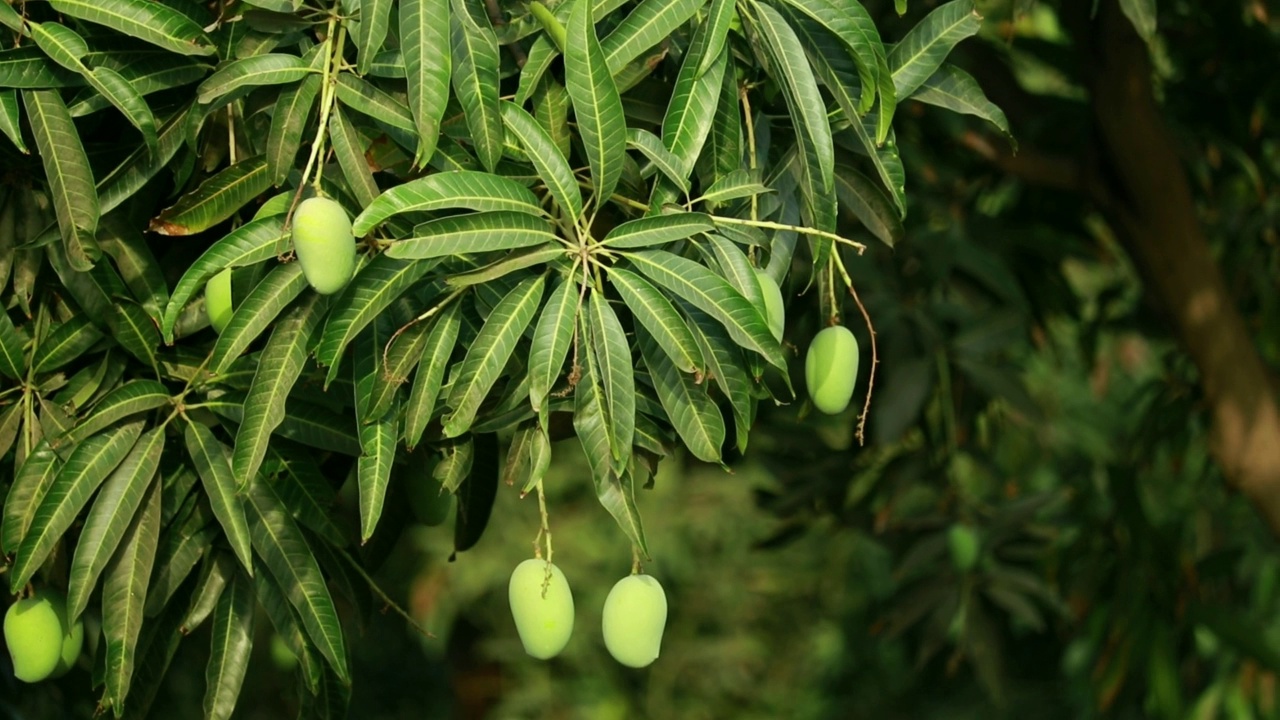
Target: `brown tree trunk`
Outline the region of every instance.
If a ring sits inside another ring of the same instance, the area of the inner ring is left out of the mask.
[[[1267,368],[1226,285],[1197,218],[1188,179],[1152,91],[1152,70],[1147,49],[1114,0],[1103,0],[1094,19],[1087,16],[1089,2],[1073,2],[1077,15],[1069,20],[1085,53],[1086,84],[1090,92],[1106,182],[1093,192],[1142,271],[1151,292],[1166,312],[1180,341],[1200,371],[1202,387],[1212,419],[1211,452],[1231,484],[1250,499],[1278,536],[1280,532],[1280,405]]]

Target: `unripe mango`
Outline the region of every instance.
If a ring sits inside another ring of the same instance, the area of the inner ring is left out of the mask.
[[[79,617],[73,625],[69,623],[65,601],[65,597],[55,591],[49,591],[62,628],[62,639],[60,656],[58,664],[50,678],[57,678],[66,674],[76,663],[81,653],[85,637],[85,631],[83,622]]]
[[[667,601],[661,585],[652,576],[639,574],[626,577],[616,583],[608,595],[603,609],[602,630],[606,648],[619,663],[634,668],[646,667],[658,658],[667,615]]]
[[[559,654],[567,644],[572,634],[575,614],[572,594],[564,574],[558,567],[541,559],[533,558],[521,562],[513,572],[509,584],[509,601],[519,637],[527,653],[536,659],[549,659]]]
[[[409,493],[411,507],[419,522],[428,526],[436,526],[442,524],[448,516],[453,500],[453,494],[444,490],[440,482],[429,475],[418,477],[410,478]]]
[[[232,270],[228,268],[218,273],[208,280],[205,289],[205,310],[211,325],[217,333],[221,334],[229,322],[234,312],[232,289]]]
[[[859,349],[856,339],[847,328],[838,325],[823,329],[814,338],[807,351],[805,367],[806,385],[814,406],[823,413],[835,415],[843,412],[849,405],[856,382],[859,362]]]
[[[766,317],[770,330],[777,340],[781,341],[784,333],[785,325],[785,309],[783,297],[780,287],[766,272],[757,268],[756,273],[765,303]]]
[[[949,528],[948,539],[949,550],[954,567],[961,572],[968,572],[975,567],[979,558],[980,548],[980,539],[976,532],[967,525],[957,523]]]
[[[48,593],[37,593],[31,597],[18,600],[6,612],[4,623],[5,642],[12,660],[16,677],[24,682],[33,683],[46,679],[58,668],[62,652],[63,626],[54,603],[55,599]]]
[[[292,219],[292,238],[295,252],[307,281],[316,292],[327,295],[340,291],[350,280],[355,271],[356,249],[350,218],[340,204],[330,198],[314,197],[303,201],[298,206]]]

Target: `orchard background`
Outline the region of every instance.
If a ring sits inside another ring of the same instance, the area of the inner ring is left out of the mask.
[[[1280,414],[1274,376],[1280,360],[1280,144],[1276,139],[1280,15],[1265,0],[951,0],[561,0],[368,0],[335,1],[3,0],[0,16],[0,426],[4,606],[31,587],[65,591],[89,636],[76,667],[60,679],[21,684],[0,652],[0,717],[707,718],[1260,718],[1280,716]],[[506,578],[535,549],[553,553],[574,591],[578,617],[569,647],[547,663],[524,655],[507,607]],[[599,639],[604,594],[637,561],[665,586],[670,608],[660,659],[642,671],[614,664]],[[356,275],[336,294],[315,293],[291,252],[292,209],[316,193],[339,201],[355,221]],[[834,417],[815,411],[805,392],[804,353],[816,332],[835,323],[851,328],[863,349],[853,404]],[[204,288],[229,268],[234,312],[220,333],[209,327]],[[773,336],[755,267],[783,288],[786,333]],[[440,524],[422,523],[437,488],[456,498]],[[977,538],[976,556],[953,550],[962,533]]]

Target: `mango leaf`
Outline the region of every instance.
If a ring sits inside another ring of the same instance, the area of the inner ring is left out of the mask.
[[[833,183],[834,147],[825,105],[799,39],[781,14],[768,5],[760,4],[756,8],[765,47],[773,65],[794,125],[811,145],[817,162],[816,173],[822,189],[828,192]]]
[[[184,236],[204,231],[225,220],[250,201],[267,190],[272,185],[266,156],[255,156],[228,167],[203,182],[194,190],[186,194],[174,205],[165,209],[151,221],[150,229],[158,234],[170,236]]]
[[[759,310],[747,300],[725,280],[697,262],[660,250],[647,250],[626,255],[639,271],[655,282],[709,314],[724,325],[735,342],[748,349],[759,353],[775,367],[785,369],[786,363],[777,340],[773,336]]]
[[[521,212],[505,211],[491,211],[450,216],[415,225],[413,236],[391,244],[385,252],[389,257],[412,260],[522,248],[554,241],[558,238],[551,226],[542,218]]]
[[[277,634],[299,663],[298,674],[306,691],[302,695],[318,692],[323,674],[323,663],[307,639],[298,617],[277,581],[273,579],[271,573],[260,559],[254,558],[257,569],[254,576],[254,588],[259,604],[263,609]]]
[[[615,266],[608,269],[608,277],[638,322],[647,330],[670,360],[680,371],[688,373],[700,373],[703,366],[703,358],[692,332],[671,303],[660,291],[637,274]]]
[[[451,55],[448,44],[449,12],[449,0],[401,0],[399,4],[399,19],[409,103],[418,141],[413,163],[414,167],[425,167],[435,151],[440,132],[440,127],[448,102],[451,71]]]
[[[42,440],[28,454],[17,470],[3,505],[3,516],[0,522],[0,547],[7,556],[17,552],[36,512],[63,465],[62,459]]]
[[[377,197],[379,190],[370,170],[369,163],[365,156],[366,145],[359,133],[349,122],[340,107],[335,105],[332,109],[329,128],[329,139],[348,186],[361,207],[367,207]]]
[[[544,128],[522,108],[508,101],[502,105],[502,117],[507,127],[519,140],[541,178],[556,201],[568,214],[569,218],[575,222],[581,217],[583,210],[581,191],[565,156]]]
[[[712,0],[708,12],[706,35],[706,44],[694,77],[700,77],[707,72],[719,57],[723,49],[733,22],[737,17],[735,0]]]
[[[240,88],[291,83],[301,80],[313,71],[309,63],[297,56],[277,53],[267,53],[233,60],[221,67],[197,87],[197,100],[203,104],[208,104]]]
[[[612,248],[635,248],[666,244],[685,239],[699,233],[715,231],[715,226],[708,215],[701,213],[679,212],[670,214],[644,217],[622,223],[613,228],[601,242]]]
[[[855,64],[842,53],[838,52],[840,41],[808,18],[789,16],[791,23],[802,43],[815,73],[835,99],[844,113],[852,134],[857,140],[857,146],[852,149],[868,157],[885,187],[890,191],[900,217],[905,214],[905,176],[896,145],[892,143],[877,146],[876,137],[877,116],[858,117],[861,109],[852,92],[858,85]],[[879,52],[884,53],[881,45]]]
[[[426,275],[432,264],[424,261],[397,259],[384,253],[376,257],[359,271],[332,306],[316,354],[317,362],[329,367],[325,382],[326,388],[337,376],[340,358],[347,345],[379,314],[411,287]]]
[[[231,466],[231,454],[208,427],[198,422],[189,422],[185,431],[185,444],[193,464],[201,480],[214,515],[221,525],[230,545],[247,572],[252,573],[252,569],[249,530],[242,501],[236,492],[245,483],[237,481]]]
[[[267,134],[266,153],[268,172],[272,185],[279,186],[285,179],[295,163],[303,134],[322,81],[321,74],[311,73],[292,86],[281,91],[276,100],[271,116],[271,124]],[[314,70],[318,62],[322,64],[328,49],[328,42],[316,46],[309,54],[311,58],[308,67]]]
[[[19,105],[17,91],[13,89],[0,90],[0,131],[22,154],[30,154],[20,128],[20,115],[21,111]]]
[[[588,305],[588,315],[591,327],[591,348],[594,353],[600,386],[603,392],[602,401],[615,469],[627,467],[630,461],[634,434],[635,412],[635,392],[634,369],[631,350],[624,331],[616,313],[599,291],[591,293]]]
[[[683,302],[682,308],[691,320],[689,327],[695,337],[702,356],[705,360],[708,375],[713,378],[723,394],[729,401],[734,417],[736,443],[740,452],[745,452],[754,413],[753,387],[742,351],[732,343],[723,327],[707,314]]]
[[[574,108],[579,134],[585,147],[597,204],[603,203],[613,192],[620,178],[625,154],[626,123],[620,98],[594,28],[591,9],[592,0],[573,0],[573,6],[567,26],[568,44],[565,53],[565,74],[566,86]]]
[[[186,16],[164,4],[142,0],[51,0],[50,5],[58,13],[108,27],[126,35],[182,55],[212,55],[216,50],[211,40],[197,24]]]
[[[458,505],[455,521],[454,543],[455,553],[468,550],[478,542],[488,524],[500,479],[499,450],[496,434],[472,435],[474,446],[473,455],[475,459],[471,470],[458,488],[456,494]]]
[[[454,375],[455,379],[447,403],[454,411],[444,420],[444,437],[457,437],[469,429],[482,403],[514,352],[517,342],[528,326],[541,303],[545,284],[543,275],[523,281],[504,296],[493,309]]]
[[[74,270],[87,272],[101,255],[93,236],[97,227],[101,210],[91,168],[70,114],[59,94],[53,90],[24,91],[23,99],[31,129],[43,164],[68,261]]]
[[[108,326],[113,340],[130,354],[145,365],[158,371],[159,365],[157,350],[161,342],[160,334],[154,320],[139,304],[128,298],[118,298],[112,308],[108,320]]]
[[[364,236],[391,216],[408,212],[423,212],[450,209],[468,209],[476,211],[515,211],[538,215],[542,212],[536,196],[526,187],[504,177],[476,171],[451,171],[433,174],[401,184],[384,192],[359,214],[353,221],[353,231],[357,237]]]
[[[237,574],[235,560],[230,554],[220,552],[211,555],[204,563],[193,594],[191,605],[182,622],[181,631],[185,634],[189,634],[200,626],[213,612],[231,578]]]
[[[330,480],[323,472],[315,456],[306,449],[292,444],[278,443],[268,446],[268,460],[273,487],[282,504],[299,523],[324,540],[336,547],[344,547],[348,542],[345,531],[335,523],[332,511],[337,497]]]
[[[616,76],[634,59],[672,34],[693,16],[705,4],[706,0],[646,0],[633,9],[600,44],[610,73]]]
[[[773,190],[761,182],[758,171],[753,171],[743,168],[739,168],[721,177],[705,191],[699,200],[712,206],[725,203],[731,200],[739,199],[771,192]]]
[[[158,133],[158,151],[153,153],[145,145],[132,151],[110,172],[97,183],[101,213],[107,213],[134,195],[164,167],[168,165],[184,142],[186,124],[192,104],[186,104],[161,123]]]
[[[112,390],[96,402],[90,415],[78,423],[64,436],[50,440],[54,448],[76,445],[119,421],[134,415],[161,407],[170,403],[171,397],[167,388],[160,382],[148,380],[132,380]]]
[[[1005,113],[997,106],[989,101],[975,79],[965,71],[951,64],[943,64],[918,87],[910,97],[921,102],[945,108],[958,113],[974,115],[991,123],[1007,137],[1013,139]]]
[[[233,573],[213,610],[212,641],[206,673],[206,692],[203,703],[205,719],[225,720],[230,718],[235,707],[248,666],[253,644],[253,630],[256,605],[252,579],[240,573]]]
[[[343,635],[335,607],[317,563],[300,529],[287,512],[271,486],[255,478],[250,481],[247,507],[251,520],[253,545],[296,611],[307,634],[341,679],[346,683],[350,681]]]
[[[856,105],[857,109],[849,118],[859,118],[872,107],[879,84],[879,75],[885,55],[885,51],[874,21],[861,2],[857,0],[785,0],[797,11],[825,29],[838,41],[839,45],[825,50],[833,62],[852,65],[857,80],[844,87],[846,92],[852,93],[860,89],[861,93]]]
[[[150,108],[137,88],[117,71],[107,67],[97,67],[86,75],[86,79],[93,88],[124,116],[128,122],[140,132],[145,145],[152,153],[158,152],[159,148],[155,118]]]
[[[400,100],[372,84],[350,73],[339,73],[336,89],[338,100],[348,107],[369,117],[395,130],[412,134],[415,129],[413,118],[408,108]]]
[[[529,357],[529,395],[533,410],[540,412],[540,419],[545,429],[548,420],[542,412],[548,395],[560,375],[574,332],[576,318],[580,300],[578,283],[566,277],[559,282],[549,298],[535,327]]]
[[[96,489],[126,456],[142,432],[143,422],[137,421],[97,435],[78,445],[53,479],[34,514],[15,556],[11,571],[10,582],[11,592],[16,594],[31,578],[75,519]]]
[[[368,74],[375,58],[385,42],[389,27],[392,4],[391,0],[360,0],[360,23],[354,28],[353,37],[359,50],[357,64],[357,72],[362,75]]]
[[[722,50],[706,69],[700,71],[704,57],[709,51],[708,27],[704,25],[696,31],[682,62],[662,124],[662,142],[678,162],[677,175],[686,177],[690,175],[704,145],[714,118],[726,65],[727,51]]]
[[[197,291],[202,290],[207,281],[223,269],[247,266],[275,257],[287,235],[284,230],[285,216],[270,216],[254,220],[229,233],[211,246],[190,265],[175,286],[163,316],[162,330],[166,342],[173,343],[173,332],[179,316],[188,301]]]
[[[841,165],[837,167],[836,182],[836,190],[841,206],[849,209],[858,220],[874,235],[888,246],[892,248],[905,234],[899,215],[890,200],[874,182],[851,167]]]
[[[267,274],[239,303],[215,345],[209,364],[210,372],[217,375],[228,371],[244,351],[306,287],[306,281],[299,262],[274,266]]]
[[[903,38],[889,53],[887,59],[897,97],[907,98],[941,67],[946,57],[957,43],[977,33],[981,26],[981,18],[975,10],[973,0],[954,0],[936,8],[906,34]]]
[[[627,128],[627,142],[629,148],[639,150],[652,165],[663,173],[664,177],[686,194],[689,190],[689,173],[683,169],[684,163],[666,147],[661,139],[646,130],[638,128]]]
[[[102,598],[102,625],[104,640],[106,694],[117,718],[122,715],[133,677],[139,636],[142,627],[144,611],[161,528],[161,482],[153,480],[104,571]]]
[[[720,462],[725,433],[724,418],[703,385],[697,384],[692,377],[679,371],[659,349],[656,342],[642,329],[637,329],[637,335],[645,365],[649,370],[660,403],[675,430],[693,455],[704,462]]]
[[[1150,43],[1155,36],[1157,25],[1156,0],[1120,0],[1120,7],[1144,41]]]
[[[159,325],[163,308],[168,299],[169,289],[159,262],[142,236],[141,231],[113,216],[100,224],[97,237],[104,252],[112,258],[121,278],[149,316]]]
[[[455,302],[449,305],[434,319],[418,362],[413,384],[405,410],[404,432],[405,444],[411,449],[416,447],[433,415],[441,387],[445,370],[453,353],[460,329],[459,304]]]
[[[17,330],[7,313],[0,313],[0,373],[14,380],[24,379],[27,365],[25,356],[26,342]]]
[[[328,305],[326,297],[311,293],[299,301],[277,324],[259,356],[256,371],[244,402],[242,420],[237,430],[232,458],[232,471],[240,486],[257,475],[270,443],[271,435],[286,418],[286,400],[303,369],[313,337],[319,328]]]
[[[69,622],[74,622],[87,606],[91,592],[129,527],[156,475],[165,442],[165,428],[159,427],[148,431],[141,436],[129,453],[103,485],[88,515],[77,544],[71,566],[67,596],[67,613]]]
[[[444,281],[451,287],[464,287],[484,284],[524,269],[545,264],[573,253],[572,249],[560,242],[551,242],[528,250],[520,249],[514,250],[502,258],[473,271],[447,276]]]
[[[504,134],[499,95],[499,65],[498,41],[487,16],[479,10],[479,5],[461,0],[452,0],[449,16],[452,57],[452,83],[455,94],[462,107],[476,155],[487,170],[494,171],[503,151]],[[432,22],[440,22],[442,18],[433,18]]]
[[[358,458],[357,469],[362,543],[367,542],[373,534],[381,517],[387,488],[396,452],[399,408],[397,402],[378,420],[361,425],[359,430],[362,455]]]
[[[202,494],[193,493],[188,495],[184,505],[167,526],[155,555],[155,566],[148,591],[143,613],[148,617],[154,617],[161,614],[208,549],[220,530],[209,506]],[[192,479],[198,479],[193,472]]]

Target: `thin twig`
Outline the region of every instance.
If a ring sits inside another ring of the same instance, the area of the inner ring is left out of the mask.
[[[411,615],[384,592],[377,583],[351,555],[343,548],[333,548],[338,551],[367,583],[375,594],[389,607],[402,617],[417,632],[427,638],[435,639],[435,635],[419,625]]]
[[[865,446],[865,427],[870,408],[878,359],[876,333],[868,312],[863,305],[845,268],[838,252],[834,254],[840,271],[848,289],[863,317],[870,335],[872,356],[872,363],[869,375],[869,382],[863,409],[859,419],[856,434],[860,446]]]
[[[756,227],[766,229],[789,231],[825,238],[853,248],[861,255],[867,248],[864,244],[848,239],[834,233],[812,228],[769,221],[750,220],[738,218],[734,218],[717,215],[711,215],[712,222]]]

